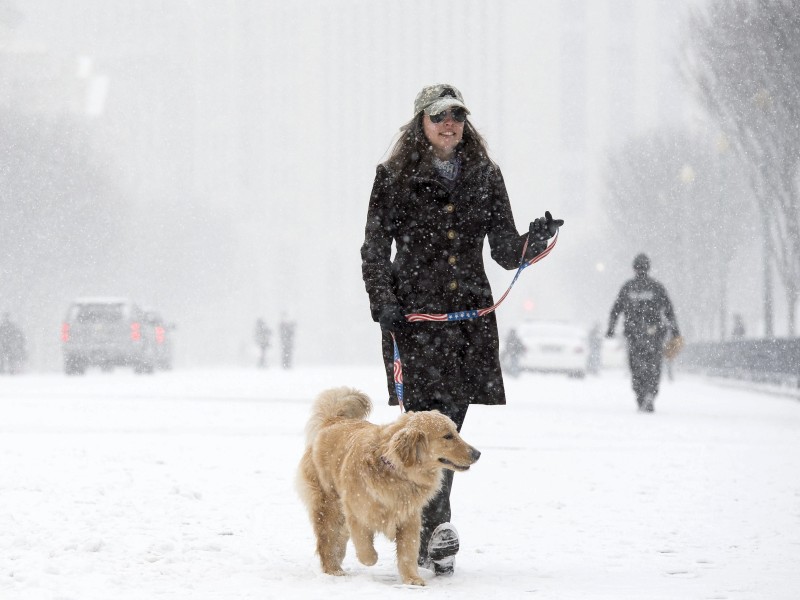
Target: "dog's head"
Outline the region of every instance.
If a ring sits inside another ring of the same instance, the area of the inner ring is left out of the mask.
[[[469,445],[461,438],[453,421],[448,417],[436,411],[408,412],[402,418],[402,425],[392,436],[389,442],[389,455],[396,458],[398,462],[407,468],[418,466],[430,468],[444,468],[456,471],[465,471],[479,459],[481,452]]]

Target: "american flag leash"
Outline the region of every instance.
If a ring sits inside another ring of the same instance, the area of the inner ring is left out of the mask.
[[[394,357],[393,362],[394,376],[395,390],[401,412],[405,412],[404,405],[404,391],[403,386],[402,363],[400,356],[399,350],[394,333],[390,332],[392,337],[393,345],[393,353]]]
[[[558,231],[552,241],[543,252],[527,261],[523,261],[528,245],[528,241],[527,237],[523,248],[521,262],[510,284],[505,292],[497,302],[491,306],[483,309],[458,311],[449,313],[411,313],[404,316],[408,322],[435,321],[439,322],[452,321],[469,320],[482,317],[495,311],[505,299],[509,293],[524,269],[538,262],[547,256],[555,246],[558,238]]]
[[[524,243],[520,265],[507,289],[500,299],[488,308],[459,311],[448,313],[414,313],[406,314],[405,317],[408,322],[420,322],[424,321],[443,322],[451,322],[465,320],[470,320],[485,316],[495,311],[506,298],[523,270],[545,258],[550,253],[557,243],[558,231],[544,251],[527,261],[523,260],[528,247],[529,237]],[[395,390],[401,412],[404,412],[404,395],[401,357],[394,333],[390,332],[393,343],[393,365]]]

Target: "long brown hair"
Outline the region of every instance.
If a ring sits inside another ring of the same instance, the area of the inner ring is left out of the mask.
[[[401,134],[393,146],[387,159],[384,164],[396,175],[408,177],[414,174],[417,170],[418,165],[424,161],[430,161],[433,154],[432,147],[424,132],[423,125],[424,112],[421,112],[401,128]],[[456,148],[456,153],[463,162],[476,164],[485,163],[495,165],[490,158],[485,140],[471,124],[467,118],[464,124],[464,130],[462,140]]]

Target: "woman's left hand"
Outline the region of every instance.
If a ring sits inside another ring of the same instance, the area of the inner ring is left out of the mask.
[[[531,242],[540,241],[545,241],[557,234],[559,228],[564,225],[564,220],[560,219],[553,219],[550,212],[546,211],[544,217],[540,217],[531,222],[529,228],[529,238]]]

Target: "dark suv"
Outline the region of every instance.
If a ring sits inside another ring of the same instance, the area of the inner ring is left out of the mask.
[[[156,310],[151,308],[147,308],[145,316],[146,323],[153,328],[153,332],[155,344],[155,368],[165,370],[171,370],[173,365],[172,331],[176,328],[174,324],[165,322],[160,313]]]
[[[130,366],[138,373],[152,373],[158,361],[156,334],[155,326],[144,310],[126,298],[78,298],[70,306],[61,329],[61,335],[65,373],[70,374],[83,374],[88,366],[98,366],[104,370],[111,370],[116,366]]]

